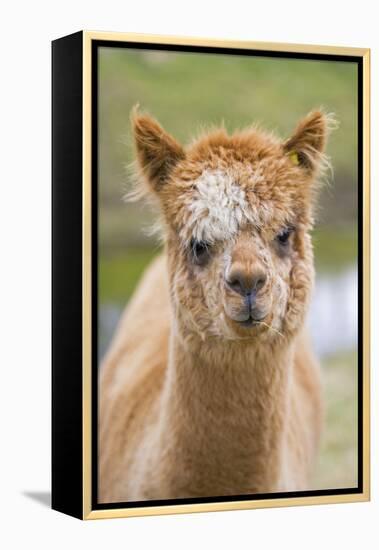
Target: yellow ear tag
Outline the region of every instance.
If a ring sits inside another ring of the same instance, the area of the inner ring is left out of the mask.
[[[299,160],[298,153],[294,151],[289,154],[289,157],[291,161],[294,165],[299,165]]]

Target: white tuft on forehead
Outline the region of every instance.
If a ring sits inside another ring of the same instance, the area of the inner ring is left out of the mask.
[[[221,170],[205,170],[194,183],[195,193],[189,205],[190,215],[184,231],[184,237],[188,239],[188,233],[198,241],[206,241],[210,243],[229,238],[236,234],[243,221],[256,222],[254,214],[250,208],[243,189],[237,184],[231,174]]]

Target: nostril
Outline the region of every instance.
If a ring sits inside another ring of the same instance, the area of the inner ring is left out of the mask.
[[[254,289],[257,291],[263,288],[266,282],[267,278],[265,274],[260,274],[255,280],[254,285]]]
[[[246,294],[245,293],[243,282],[241,278],[236,276],[226,279],[226,281],[227,285],[234,291],[242,295]]]

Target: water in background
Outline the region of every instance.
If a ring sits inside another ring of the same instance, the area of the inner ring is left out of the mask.
[[[342,351],[356,350],[358,334],[358,279],[356,267],[352,267],[337,275],[321,275],[317,277],[316,284],[308,318],[308,323],[316,352],[320,355],[326,355]]]
[[[317,276],[315,288],[308,318],[308,323],[316,353],[321,357],[339,352],[354,350],[357,346],[358,324],[358,282],[357,271],[355,267],[351,267],[338,274],[321,274]],[[119,304],[108,303],[100,305],[99,312],[99,357],[103,356],[109,344],[123,309]]]

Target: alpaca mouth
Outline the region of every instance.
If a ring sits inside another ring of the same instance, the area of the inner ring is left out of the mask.
[[[248,328],[253,326],[257,326],[261,324],[261,320],[257,319],[252,318],[254,317],[249,316],[248,319],[241,321],[237,321],[239,325]]]

